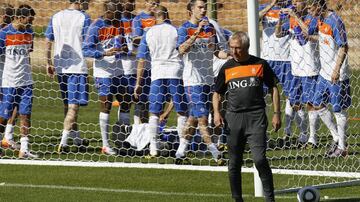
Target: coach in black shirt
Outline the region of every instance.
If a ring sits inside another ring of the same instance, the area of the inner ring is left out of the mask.
[[[220,96],[226,94],[228,102],[225,118],[229,131],[228,139],[229,155],[229,164],[228,168],[232,197],[237,201],[243,201],[242,197],[241,176],[241,168],[243,160],[243,154],[246,142],[249,144],[253,159],[260,176],[263,185],[266,201],[275,201],[272,172],[266,157],[266,132],[268,124],[265,109],[266,105],[264,100],[263,89],[263,83],[268,86],[271,92],[274,109],[274,115],[272,120],[272,124],[276,132],[281,127],[280,112],[279,92],[277,88],[277,79],[266,61],[260,58],[250,55],[248,51],[250,45],[249,38],[245,32],[235,32],[228,41],[233,59],[231,59],[224,64],[216,80],[215,91],[213,97],[214,121],[216,126],[222,125],[224,121],[220,113]]]

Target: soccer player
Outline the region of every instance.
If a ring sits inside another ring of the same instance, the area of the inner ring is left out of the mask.
[[[320,74],[316,88],[313,103],[316,110],[313,115],[316,116],[316,113],[321,116],[328,116],[328,120],[331,120],[331,113],[326,109],[327,104],[331,104],[337,124],[338,140],[330,150],[326,154],[330,157],[343,157],[347,155],[346,132],[348,122],[347,118],[348,118],[347,110],[351,103],[348,56],[348,44],[345,26],[343,20],[333,11],[328,8],[326,0],[312,0],[312,5],[310,9],[320,20],[318,26],[319,30],[319,34],[315,36],[309,36],[310,40],[318,41],[319,44],[320,60],[321,65]]]
[[[310,41],[302,34],[303,30],[307,32],[307,35],[313,36],[318,34],[318,18],[307,12],[307,2],[304,0],[293,0],[293,5],[295,6],[295,10],[289,9],[283,9],[283,12],[290,15],[290,22],[287,30],[282,31],[281,29],[283,21],[279,21],[279,24],[276,28],[276,34],[281,37],[283,34],[287,34],[291,36],[290,43],[290,51],[292,75],[294,76],[292,81],[289,96],[290,103],[294,110],[298,111],[304,104],[309,112],[310,135],[307,139],[307,128],[303,129],[299,138],[299,142],[304,145],[307,141],[307,148],[317,147],[316,127],[317,128],[318,117],[314,111],[315,110],[312,104],[312,97],[314,96],[320,65],[318,43],[317,41]],[[321,113],[320,116],[323,120],[323,121],[329,129],[336,143],[338,140],[337,129],[330,116],[328,116],[329,112],[328,109],[325,113]]]
[[[12,22],[15,14],[15,10],[13,6],[9,4],[5,4],[4,3],[0,4],[0,30],[4,28]],[[4,138],[2,138],[0,133],[0,140],[2,140],[0,144],[3,148],[10,147],[14,149],[17,147],[17,146],[13,139],[13,132],[9,131],[9,129],[13,129],[13,127],[10,127],[9,120],[5,130]],[[1,53],[0,56],[0,88],[2,85],[2,76],[4,67],[5,59],[5,53]],[[17,112],[15,108],[14,111],[15,117]],[[2,92],[0,92],[1,96],[1,100],[2,98]]]
[[[145,0],[145,6],[144,10],[137,15],[133,20],[132,28],[133,30],[133,43],[136,48],[139,44],[143,34],[146,31],[155,24],[155,19],[153,15],[154,9],[160,4],[160,0]],[[145,69],[141,85],[142,87],[142,94],[138,97],[138,101],[135,103],[135,107],[134,124],[144,123],[148,123],[148,109],[149,105],[148,102],[148,98],[150,87],[151,82],[150,71],[150,62],[146,60],[145,65]]]
[[[11,116],[16,105],[18,108],[20,120],[20,134],[21,132],[19,158],[37,158],[38,156],[29,151],[29,136],[31,124],[32,95],[33,83],[30,64],[30,53],[33,49],[33,39],[34,35],[31,26],[34,19],[34,15],[32,15],[33,9],[28,7],[23,6],[18,8],[15,13],[15,21],[0,31],[0,53],[5,53],[5,57],[4,70],[2,78],[2,87],[3,97],[0,109],[0,133],[4,133],[4,127],[7,121]]]
[[[178,30],[178,47],[179,53],[183,56],[184,64],[184,68],[183,79],[189,103],[189,118],[188,118],[183,132],[180,137],[180,144],[176,154],[176,164],[182,164],[184,159],[186,150],[189,142],[195,133],[196,128],[198,125],[201,134],[211,153],[212,153],[213,159],[217,160],[219,156],[219,152],[215,144],[211,140],[208,125],[208,119],[210,107],[211,86],[214,81],[214,76],[212,67],[214,54],[220,58],[224,59],[228,57],[228,54],[219,50],[217,46],[216,33],[214,28],[205,17],[206,13],[206,0],[191,0],[187,6],[187,8],[190,13],[190,20],[184,23]]]
[[[228,137],[229,164],[228,169],[232,196],[236,202],[242,202],[241,169],[243,162],[243,154],[246,142],[248,142],[256,168],[259,172],[260,177],[262,182],[265,196],[265,201],[271,202],[275,201],[273,180],[271,169],[266,156],[266,132],[268,123],[266,115],[263,84],[266,84],[270,89],[274,110],[272,124],[275,132],[281,128],[281,118],[279,93],[277,87],[277,79],[273,72],[265,60],[249,55],[248,51],[250,44],[250,40],[246,33],[242,32],[235,32],[231,37],[229,42],[230,48],[233,58],[226,62],[221,69],[217,78],[213,97],[214,119],[215,125],[219,126],[225,123],[220,111],[220,104],[221,96],[226,94],[228,102],[226,115],[225,117],[230,133]]]
[[[177,29],[166,22],[168,10],[163,6],[159,6],[154,10],[154,15],[157,23],[144,34],[140,44],[139,51],[137,57],[139,59],[138,64],[137,80],[135,90],[135,94],[136,98],[140,94],[142,76],[144,71],[145,61],[144,61],[150,54],[151,62],[151,82],[149,100],[150,104],[149,109],[150,115],[147,130],[151,137],[150,144],[150,156],[158,156],[158,150],[157,137],[159,122],[159,117],[163,111],[163,107],[167,100],[167,97],[171,96],[177,115],[177,128],[178,134],[181,134],[186,120],[187,105],[182,78],[183,64],[176,46],[178,37]]]
[[[86,57],[94,58],[93,64],[95,81],[95,85],[98,91],[100,103],[100,107],[99,122],[103,146],[101,152],[108,155],[115,155],[116,153],[110,146],[108,141],[109,131],[109,125],[110,113],[114,96],[121,103],[126,90],[124,83],[125,78],[123,75],[123,70],[121,60],[119,54],[126,50],[123,39],[123,33],[121,33],[120,23],[121,11],[121,4],[109,0],[104,2],[104,8],[103,15],[96,20],[89,28],[84,45],[84,53]]]
[[[70,4],[68,8],[59,12],[52,16],[45,33],[47,45],[47,51],[46,55],[47,61],[47,72],[50,77],[54,79],[54,74],[56,73],[63,101],[64,109],[64,128],[63,128],[61,141],[58,148],[58,152],[69,152],[69,147],[67,141],[69,136],[74,138],[74,143],[77,145],[88,145],[88,141],[80,139],[80,134],[78,130],[77,120],[80,106],[86,106],[88,103],[88,83],[87,79],[88,75],[88,70],[85,59],[82,52],[82,44],[85,38],[85,35],[91,22],[89,15],[84,12],[80,11],[83,0],[69,0]],[[54,58],[52,58],[52,44],[55,43],[54,52]]]
[[[121,23],[124,31],[124,35],[126,43],[128,48],[128,52],[121,56],[122,61],[122,65],[124,70],[125,83],[124,84],[126,87],[126,92],[124,96],[124,101],[120,103],[118,111],[118,120],[121,125],[130,126],[130,108],[132,101],[133,103],[133,98],[134,90],[136,82],[136,59],[135,50],[133,44],[133,32],[132,28],[133,20],[135,16],[133,13],[135,9],[135,0],[124,0],[122,3],[123,10],[121,18]]]
[[[288,15],[283,14],[280,9],[288,8],[292,8],[291,0],[272,0],[271,4],[265,4],[260,6],[259,18],[262,22],[263,30],[262,48],[261,53],[262,58],[266,59],[281,83],[283,92],[286,98],[285,113],[285,127],[284,129],[285,135],[283,139],[285,142],[289,142],[292,131],[291,130],[291,123],[294,117],[301,131],[305,131],[307,127],[306,122],[306,117],[304,111],[300,108],[295,114],[288,98],[290,89],[291,82],[293,78],[291,71],[291,58],[289,57],[290,51],[289,35],[285,35],[279,38],[275,36],[275,29],[280,20],[288,21]]]

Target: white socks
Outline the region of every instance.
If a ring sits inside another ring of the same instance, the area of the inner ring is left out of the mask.
[[[62,136],[61,140],[60,145],[65,146],[67,145],[67,140],[70,133],[70,131],[64,130],[63,129]]]
[[[180,136],[183,132],[183,131],[187,118],[186,116],[178,116],[177,119],[177,131]]]
[[[140,117],[139,116],[135,116],[135,114],[133,118],[134,120],[134,124],[137,125],[141,123]]]
[[[316,134],[319,128],[319,116],[317,111],[310,111],[308,112],[309,120],[309,127],[310,135],[309,139],[313,140],[317,140],[317,134]]]
[[[334,124],[332,116],[330,111],[326,108],[321,108],[323,109],[317,110],[317,112],[321,119],[327,127],[329,130],[332,136],[334,141],[337,142],[338,142],[339,137],[338,137],[336,125]]]
[[[21,145],[20,147],[20,151],[23,152],[28,152],[29,150],[28,146],[29,142],[29,141],[28,137],[21,137],[20,140]]]
[[[344,150],[346,150],[346,138],[347,120],[347,112],[343,111],[339,112],[335,112],[334,115],[336,119],[337,124],[338,138],[339,136],[338,144],[338,148]]]
[[[295,120],[296,120],[298,126],[299,126],[301,134],[305,134],[306,136],[307,132],[308,125],[307,123],[306,114],[304,110],[301,109],[297,111],[295,116]]]
[[[150,135],[150,154],[151,156],[155,156],[157,155],[158,145],[157,139],[158,133],[159,117],[152,115],[149,118],[149,123],[147,129],[148,135]]]
[[[108,139],[109,127],[109,117],[110,115],[106,113],[100,112],[99,117],[99,122],[100,128],[102,139],[103,147],[109,147]]]
[[[5,129],[4,136],[6,140],[13,140],[14,138],[14,126],[11,124],[7,124]]]
[[[284,127],[285,133],[286,135],[290,135],[292,134],[291,127],[292,120],[294,119],[294,111],[290,104],[290,102],[287,98],[286,100],[285,111],[285,129]]]
[[[208,148],[211,153],[213,157],[213,159],[217,160],[220,153],[217,148],[215,144],[213,143],[212,142],[209,146],[208,144]]]
[[[189,143],[189,140],[184,139],[186,138],[180,137],[180,143],[178,148],[176,152],[176,158],[181,158],[185,156],[185,152]]]

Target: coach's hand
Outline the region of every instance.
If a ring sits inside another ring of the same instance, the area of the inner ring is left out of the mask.
[[[215,127],[220,127],[224,125],[224,120],[220,113],[221,112],[214,112],[214,121]]]
[[[277,114],[273,114],[272,123],[272,125],[276,133],[281,127],[281,114],[279,113],[275,113]]]
[[[140,85],[136,85],[134,91],[134,98],[137,100],[139,100],[140,94],[142,93],[142,89]]]
[[[54,79],[55,69],[53,65],[51,64],[47,64],[47,68],[46,66],[47,71],[47,75],[52,79]]]

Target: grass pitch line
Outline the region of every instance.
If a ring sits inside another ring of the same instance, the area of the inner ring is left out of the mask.
[[[3,187],[11,187],[24,188],[47,189],[64,190],[68,190],[75,191],[73,190],[82,191],[100,192],[123,193],[128,193],[152,195],[171,196],[180,196],[203,197],[209,197],[226,198],[230,198],[232,194],[217,194],[199,193],[177,192],[172,192],[150,191],[141,190],[121,189],[111,189],[107,188],[89,187],[66,186],[58,185],[41,185],[27,184],[9,183],[1,182],[0,184],[0,188]],[[289,199],[293,199],[296,197],[286,196],[276,196],[276,198]],[[254,196],[253,195],[243,194],[244,199],[245,198],[254,198]]]

